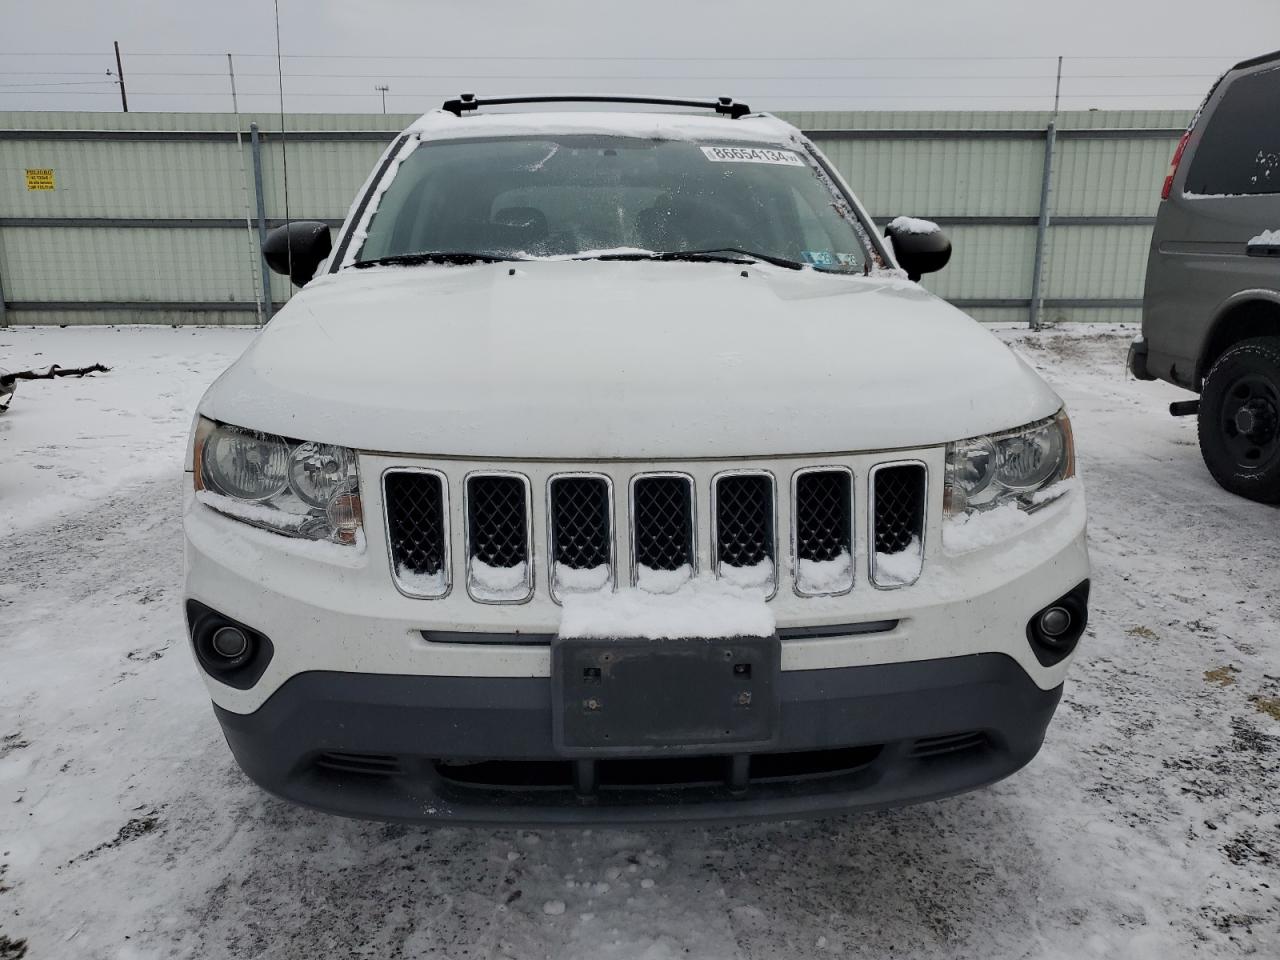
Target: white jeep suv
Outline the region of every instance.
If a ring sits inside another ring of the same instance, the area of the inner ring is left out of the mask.
[[[1087,617],[1089,564],[1070,425],[1060,399],[1033,371],[974,321],[913,282],[946,262],[951,246],[933,224],[900,217],[883,236],[813,143],[790,125],[731,101],[663,101],[667,112],[527,112],[467,95],[420,119],[389,146],[332,243],[326,225],[300,221],[274,231],[264,249],[270,264],[304,287],[200,401],[187,464],[185,604],[192,647],[233,754],[253,781],[287,799],[350,816],[430,822],[582,823],[805,816],[938,798],[989,783],[1018,769],[1038,752]]]

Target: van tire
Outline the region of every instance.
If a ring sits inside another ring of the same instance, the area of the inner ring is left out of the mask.
[[[1199,443],[1205,464],[1214,478],[1224,489],[1257,502],[1280,503],[1280,337],[1261,337],[1242,341],[1227,349],[1215,362],[1206,377],[1201,394],[1198,422]]]

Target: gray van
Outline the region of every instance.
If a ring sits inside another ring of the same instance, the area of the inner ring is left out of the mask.
[[[1129,350],[1129,369],[1141,380],[1161,379],[1199,393],[1200,400],[1171,404],[1173,414],[1198,413],[1199,441],[1204,461],[1217,482],[1230,491],[1261,502],[1280,503],[1280,55],[1279,51],[1237,64],[1217,81],[1177,148],[1165,181],[1149,254],[1143,309],[1142,334]]]

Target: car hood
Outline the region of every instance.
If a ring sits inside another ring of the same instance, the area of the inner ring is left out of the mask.
[[[1051,416],[1061,402],[1040,378],[978,323],[916,285],[896,278],[838,276],[759,265],[669,262],[538,261],[514,263],[350,269],[315,281],[291,301],[207,393],[200,411],[214,419],[288,436],[376,451],[491,458],[626,459],[774,456],[929,446]]]

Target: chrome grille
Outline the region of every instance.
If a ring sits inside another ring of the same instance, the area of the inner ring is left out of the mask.
[[[616,581],[614,544],[612,482],[607,476],[571,474],[555,476],[548,481],[547,495],[549,572],[550,593],[558,602],[566,592],[578,593],[612,589]]]
[[[474,600],[487,603],[523,603],[532,596],[533,570],[531,547],[531,517],[528,479],[520,473],[470,473],[466,479],[465,494],[467,591]]]
[[[687,564],[692,568],[695,564],[692,479],[684,475],[643,475],[634,480],[632,488],[632,527],[635,563],[654,570],[676,570]]]
[[[821,562],[836,560],[843,553],[852,553],[852,477],[845,469],[821,469],[802,472],[795,480],[795,497],[796,552],[799,559]]]
[[[385,474],[383,480],[387,526],[394,572],[398,578],[407,574],[419,577],[439,578],[441,590],[447,586],[448,544],[445,487],[443,478],[436,473],[421,471],[393,471]]]
[[[877,467],[873,475],[874,521],[874,539],[876,552],[882,554],[896,554],[907,550],[914,540],[918,541],[923,532],[925,505],[925,469],[923,464],[910,463]]]
[[[771,561],[775,558],[774,493],[772,476],[766,474],[731,474],[717,477],[714,482],[714,512],[716,555],[719,564],[737,567],[752,567],[767,559]]]
[[[855,471],[866,479],[868,507],[863,521],[869,548],[862,552],[871,584],[882,589],[913,584],[921,569],[928,497],[926,465],[918,460],[877,462],[865,454],[857,462],[795,467],[785,462],[693,475],[681,471],[641,472],[601,464],[589,472],[518,471],[387,464],[381,482],[392,573],[401,592],[413,598],[443,598],[451,592],[451,516],[464,560],[467,592],[479,602],[520,603],[533,597],[537,568],[545,571],[550,595],[559,601],[565,593],[614,589],[618,573],[617,548],[631,547],[630,582],[653,591],[673,590],[683,578],[671,572],[697,573],[699,525],[697,514],[699,489],[707,495],[712,514],[700,529],[711,538],[709,554],[713,575],[745,587],[760,587],[772,599],[785,574],[798,596],[839,596],[855,587],[855,530]],[[627,484],[626,533],[615,529],[614,489]],[[778,544],[778,517],[787,518],[788,539]],[[533,538],[534,521],[544,525],[545,540]],[[462,503],[449,504],[454,486],[462,491]]]

